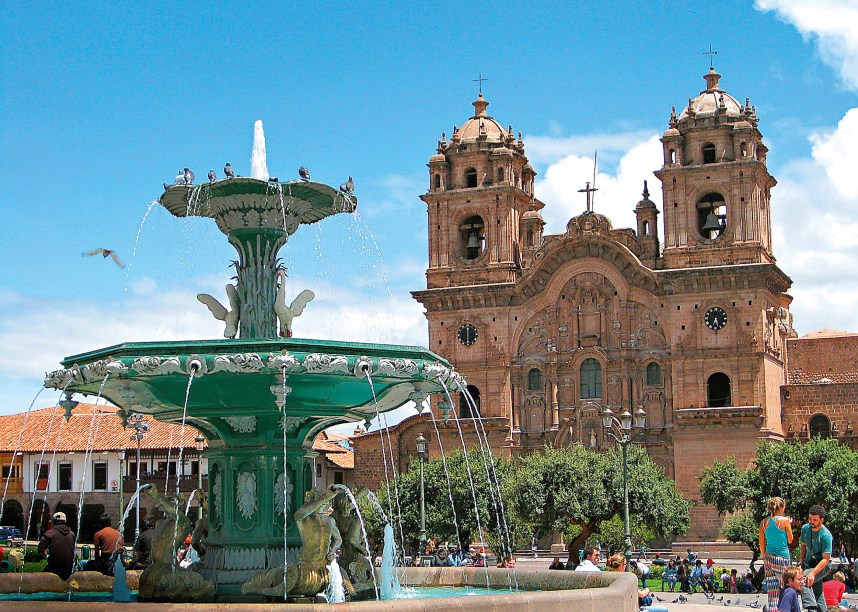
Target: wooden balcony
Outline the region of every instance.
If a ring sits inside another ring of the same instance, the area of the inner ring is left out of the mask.
[[[7,494],[19,494],[23,493],[23,478],[10,478],[8,481],[8,489]],[[2,478],[0,481],[0,485],[5,489],[6,485],[6,478]]]

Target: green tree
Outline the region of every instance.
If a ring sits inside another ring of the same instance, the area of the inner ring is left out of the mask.
[[[434,459],[424,465],[426,524],[428,536],[467,546],[470,542],[479,540],[481,528],[482,537],[493,550],[499,553],[507,546],[507,528],[510,533],[511,547],[515,548],[518,543],[520,524],[508,509],[511,474],[515,468],[508,459],[488,454],[484,457],[479,448],[470,448],[466,463],[464,453],[459,450],[447,453],[446,459],[450,488],[442,459]],[[408,471],[397,476],[399,503],[406,546],[410,547],[418,544],[420,524],[419,465],[416,459],[410,463]],[[391,477],[389,502],[386,483],[382,483],[376,494],[385,513],[389,514],[392,505],[394,517],[398,514],[395,483]],[[377,511],[365,502],[361,507],[369,526],[368,532],[376,541],[381,538],[383,522]],[[501,496],[505,504],[503,514],[497,504],[499,495],[495,483],[495,474],[500,485]],[[394,521],[396,535],[399,540],[398,521]],[[474,509],[474,497],[477,503],[478,516]],[[471,474],[470,479],[467,468],[469,463]],[[452,506],[449,498],[452,490]]]
[[[569,539],[569,559],[577,559],[578,551],[590,537],[601,532],[604,523],[623,514],[622,458],[621,449],[615,448],[608,452],[596,452],[579,446],[558,449],[547,447],[544,453],[533,453],[524,457],[515,479],[510,498],[513,509],[531,525],[536,533],[545,534],[551,531],[563,532]],[[643,447],[633,445],[628,448],[629,490],[630,508],[636,523],[650,530],[657,537],[670,537],[684,532],[689,524],[688,503],[677,491],[676,486],[650,458]]]
[[[776,495],[787,501],[787,513],[800,522],[813,504],[822,504],[828,512],[827,525],[837,540],[845,542],[849,555],[855,554],[858,543],[858,518],[854,510],[858,502],[858,453],[835,440],[816,438],[807,442],[774,443],[762,441],[757,448],[757,460],[746,470],[739,470],[733,458],[715,462],[703,471],[700,487],[703,502],[714,505],[720,514],[740,512],[734,520],[737,524],[724,535],[732,541],[746,543],[755,554],[755,561],[759,553],[757,540],[749,535],[751,525],[755,534],[761,520],[767,516],[766,505],[769,498]]]

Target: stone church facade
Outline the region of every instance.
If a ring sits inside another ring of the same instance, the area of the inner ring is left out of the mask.
[[[500,452],[517,454],[540,450],[547,442],[556,446],[579,444],[603,450],[612,443],[603,433],[599,414],[607,407],[616,414],[644,407],[647,427],[639,439],[688,498],[697,500],[699,471],[714,459],[732,455],[745,465],[752,460],[758,439],[786,439],[781,386],[787,382],[787,344],[795,335],[789,310],[791,280],[778,266],[772,249],[770,193],[776,182],[766,169],[766,150],[754,107],[738,101],[720,87],[720,76],[712,69],[705,77],[706,86],[679,114],[673,109],[663,138],[663,165],[654,171],[664,190],[660,206],[650,200],[646,182],[635,209],[636,229],[615,229],[608,218],[590,208],[570,220],[562,234],[543,234],[542,203],[534,195],[535,170],[528,162],[521,136],[490,117],[482,94],[473,104],[475,113],[440,142],[429,161],[429,190],[421,197],[428,209],[429,260],[426,289],[412,293],[427,310],[430,349],[450,360],[465,376],[484,422],[489,443]],[[425,415],[405,420],[393,430],[393,454],[402,470],[413,455],[413,440],[419,432],[432,439],[433,427]],[[722,521],[710,507],[694,505],[689,540],[715,540]],[[377,433],[356,438],[356,473],[376,478],[362,469],[380,457]],[[452,400],[468,443],[476,443],[473,408],[459,396]],[[447,422],[439,431],[445,449],[458,446],[458,432]],[[449,406],[435,401],[436,418],[451,414]]]

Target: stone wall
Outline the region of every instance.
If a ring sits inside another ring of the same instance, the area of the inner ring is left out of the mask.
[[[833,437],[840,439],[854,448],[858,448],[858,437],[854,431],[858,426],[858,381],[847,383],[787,385],[782,386],[783,424],[787,439],[808,439],[809,420],[816,414],[823,413],[830,419]]]
[[[677,411],[677,423],[673,438],[675,479],[679,490],[686,499],[692,500],[693,504],[690,509],[691,525],[687,533],[679,541],[711,541],[723,536],[721,531],[726,518],[718,515],[714,507],[702,503],[699,488],[700,479],[703,469],[717,459],[722,461],[730,457],[735,458],[738,466],[743,469],[750,465],[755,457],[755,450],[760,432],[760,409],[756,407],[736,408],[690,409]]]
[[[826,378],[837,383],[858,383],[858,334],[821,337],[807,337],[788,340],[788,374],[787,381],[790,385],[811,383]]]

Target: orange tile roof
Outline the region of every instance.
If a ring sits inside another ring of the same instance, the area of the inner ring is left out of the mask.
[[[123,429],[120,420],[115,414],[116,407],[103,405],[96,410],[94,405],[81,403],[75,408],[69,421],[65,422],[63,409],[58,407],[32,410],[28,418],[24,412],[0,417],[0,452],[11,452],[17,450],[25,452],[41,452],[44,447],[51,451],[86,451],[89,445],[95,451],[116,450],[122,447],[136,448],[136,443],[130,440],[133,429]],[[150,429],[141,442],[142,449],[158,449],[177,448],[182,440],[185,448],[195,448],[195,437],[201,433],[193,427],[161,422],[147,416]],[[27,420],[23,436],[19,433]],[[19,434],[22,440],[18,444]]]
[[[347,452],[343,453],[334,453],[326,454],[326,458],[337,467],[343,469],[354,469],[355,465],[354,456],[353,452]]]
[[[313,450],[323,454],[327,460],[331,462],[334,466],[343,469],[354,469],[354,454],[352,450],[341,445],[337,441],[349,440],[348,436],[344,436],[331,432],[322,431],[315,439],[312,446]]]

